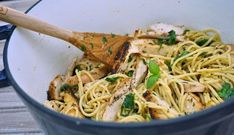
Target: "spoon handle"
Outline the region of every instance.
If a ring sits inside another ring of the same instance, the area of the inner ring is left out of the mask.
[[[51,36],[67,41],[69,41],[69,39],[72,35],[72,31],[52,25],[48,23],[35,18],[18,11],[4,6],[0,5],[0,20],[10,23],[14,25],[19,26],[24,28],[29,29],[33,31],[45,34]]]

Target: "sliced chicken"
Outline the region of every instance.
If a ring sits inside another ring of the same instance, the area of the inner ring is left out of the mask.
[[[66,104],[61,112],[66,112],[66,114],[74,117],[75,115],[75,117],[84,118],[84,117],[81,112],[80,112],[78,103],[77,102],[77,98],[76,100],[75,96],[70,93],[64,93],[63,97],[64,101]],[[71,106],[75,108],[73,110],[71,107]]]
[[[177,35],[181,35],[183,34],[185,29],[184,26],[176,26],[169,24],[159,23],[158,23],[151,25],[149,28],[149,30],[154,31],[156,35],[162,35],[166,34],[172,30],[174,30],[176,34]]]
[[[186,97],[184,106],[184,110],[187,114],[191,114],[191,113],[199,111],[203,109],[204,107],[199,98],[199,97],[194,94],[190,93],[188,93],[187,97]]]
[[[183,41],[185,40],[183,34],[185,30],[185,27],[183,26],[176,26],[168,24],[161,23],[157,23],[155,24],[150,26],[146,34],[139,35],[138,38],[161,38],[167,36],[168,36],[168,35],[171,30],[174,30],[177,36],[176,35],[176,40],[179,41]]]
[[[119,85],[117,89],[119,90],[115,92],[111,98],[109,104],[107,106],[103,115],[103,120],[106,121],[114,121],[116,118],[116,116],[119,110],[121,110],[121,107],[126,95],[131,91],[130,86],[131,79],[127,78],[128,79],[122,80],[120,85]]]
[[[106,67],[102,67],[102,68],[91,71],[88,71],[95,80],[99,79],[107,75],[108,73],[108,71]],[[76,75],[68,77],[67,77],[65,81],[65,83],[70,85],[74,85],[79,83],[78,79]],[[88,83],[92,81],[91,79],[87,74],[83,73],[81,76],[81,79],[84,84]]]
[[[164,100],[162,99],[157,95],[151,93],[151,92],[148,91],[143,94],[145,95],[143,95],[146,100],[150,102],[156,103],[157,105],[165,107],[167,109],[167,113],[166,111],[167,114],[164,113],[166,112],[164,112],[161,110],[156,109],[152,108],[149,108],[149,110],[150,114],[153,119],[166,119],[172,116],[172,117],[176,117],[179,116],[179,113],[171,106]],[[167,115],[168,113],[170,115]]]
[[[65,92],[63,96],[64,102],[70,104],[76,104],[77,106],[77,100],[73,97],[75,96],[73,96],[69,93]]]
[[[72,76],[67,76],[66,80],[63,76],[59,75],[58,76],[57,75],[53,81],[51,81],[48,92],[48,99],[51,100],[55,100],[53,99],[60,100],[59,95],[61,86],[64,84],[73,85],[77,85],[79,83],[78,79],[76,75]],[[105,76],[106,74],[107,76],[108,70],[104,67],[101,68],[96,70],[90,71],[91,76],[96,80],[97,79],[99,79]],[[81,77],[82,82],[85,83],[91,82],[91,81],[90,77],[86,74],[82,74]]]
[[[137,65],[136,68],[136,69],[133,76],[132,81],[133,82],[131,82],[133,87],[135,88],[144,80],[147,73],[147,65],[144,65],[146,64],[142,61],[144,60],[140,60]]]
[[[156,45],[152,45],[150,44],[154,44],[152,40],[146,39],[136,39],[132,41],[131,42],[131,46],[134,46],[135,50],[139,50],[137,51],[139,52],[135,51],[135,53],[145,54],[152,55],[161,55],[165,56],[169,53],[168,52],[175,48],[175,46],[161,45],[163,46]]]
[[[128,42],[126,42],[119,52],[117,54],[115,59],[115,63],[112,68],[112,73],[121,72],[125,71],[128,66],[128,59],[131,54],[139,53],[138,47],[136,46],[131,45],[130,41]]]
[[[113,67],[113,73],[125,71],[128,66],[128,59],[131,54],[139,54],[156,55],[161,55],[165,56],[169,53],[168,52],[175,48],[175,46],[171,46],[163,45],[161,47],[157,45],[153,45],[149,44],[152,43],[152,40],[142,39],[136,39],[131,41],[129,41],[123,48],[125,49],[120,50],[116,58],[116,62],[114,66]]]
[[[58,77],[57,75],[53,81],[52,80],[49,86],[48,95],[48,99],[51,100],[60,100],[59,94],[60,92],[60,87],[61,87],[63,83],[64,77],[60,75],[58,75]]]
[[[203,84],[196,82],[192,83],[184,83],[184,88],[185,92],[205,92],[206,88]]]

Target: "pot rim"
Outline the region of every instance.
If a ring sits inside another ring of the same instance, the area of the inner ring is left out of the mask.
[[[9,37],[6,40],[3,53],[3,61],[7,77],[9,80],[11,84],[19,95],[27,102],[44,113],[47,114],[52,117],[59,119],[63,119],[63,120],[68,122],[77,123],[93,126],[103,127],[106,128],[132,128],[143,127],[162,126],[166,126],[178,124],[181,124],[187,121],[191,121],[197,119],[202,119],[203,117],[207,117],[213,114],[219,110],[223,110],[234,105],[234,98],[233,98],[213,107],[188,115],[179,117],[177,118],[165,120],[153,120],[150,122],[129,123],[125,123],[107,122],[96,121],[87,119],[74,118],[54,111],[49,109],[40,103],[35,100],[26,93],[24,91],[17,83],[14,78],[10,71],[7,59],[7,54],[10,39],[16,27],[15,26],[10,30],[12,30]],[[28,9],[25,13],[27,13],[34,7],[39,4],[42,0],[40,0],[37,2]],[[216,119],[213,120],[216,121]]]

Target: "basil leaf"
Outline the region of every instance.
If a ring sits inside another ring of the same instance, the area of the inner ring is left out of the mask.
[[[134,72],[135,71],[131,70],[126,73],[126,74],[128,77],[132,77]]]
[[[209,39],[199,39],[199,40],[195,42],[198,46],[201,46],[205,44],[208,40]]]
[[[132,55],[130,55],[128,59],[128,63],[132,61],[133,57],[132,59]]]
[[[167,66],[169,70],[169,71],[173,71],[172,70],[171,64],[169,60],[165,60],[164,62]]]
[[[149,63],[149,69],[150,73],[155,74],[159,74],[160,70],[159,66],[158,66],[154,60],[150,60]]]
[[[225,82],[223,85],[221,90],[219,91],[218,92],[219,96],[223,99],[226,100],[234,96],[234,88],[231,88],[231,85],[229,83]]]
[[[151,75],[148,79],[146,85],[147,90],[148,89],[152,88],[153,85],[157,82],[160,77],[160,75],[158,74],[154,75]]]
[[[130,109],[134,109],[134,94],[130,93],[127,95],[126,96],[122,105],[124,109],[125,108]]]
[[[160,38],[157,39],[157,43],[160,45],[164,44],[171,45],[172,45],[176,43],[176,32],[173,30],[172,30],[168,32],[168,36]]]
[[[171,45],[176,43],[176,32],[173,30],[172,29],[169,33],[169,35],[168,44]]]
[[[78,85],[74,85],[64,84],[60,87],[60,91],[71,91],[75,89],[76,91],[78,89]]]
[[[174,58],[173,62],[174,60],[174,62],[178,59],[190,53],[188,51],[184,51],[182,52]]]
[[[80,48],[82,51],[86,51],[86,47],[83,43]]]
[[[108,49],[108,54],[111,55],[112,55],[112,48],[110,46]]]
[[[114,77],[110,78],[108,76],[105,80],[112,83],[115,83],[119,77]]]
[[[135,107],[135,103],[134,102],[135,98],[134,94],[130,93],[127,95],[126,96],[121,107],[121,115],[123,116],[127,116],[132,112],[134,111]]]
[[[102,38],[102,43],[105,44],[109,41],[107,39],[104,35]]]

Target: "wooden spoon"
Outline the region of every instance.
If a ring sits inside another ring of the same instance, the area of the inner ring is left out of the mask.
[[[58,27],[47,23],[30,16],[23,13],[10,8],[6,7],[0,5],[0,20],[34,31],[58,38],[66,41],[81,49],[83,51],[90,57],[95,59],[99,61],[112,68],[115,62],[115,58],[118,52],[123,46],[123,45],[126,41],[130,39],[130,37],[111,34],[98,33],[80,32],[74,32],[70,30]]]

